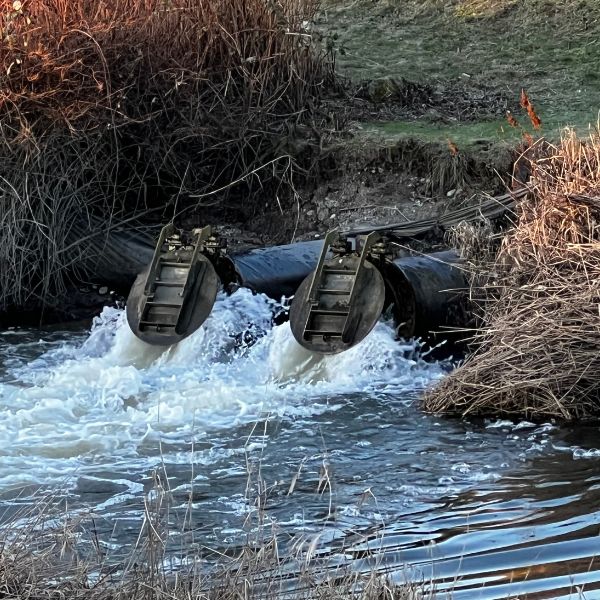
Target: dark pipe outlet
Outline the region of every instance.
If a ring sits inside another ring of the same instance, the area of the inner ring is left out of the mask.
[[[386,304],[391,307],[395,320],[398,325],[398,335],[405,338],[422,337],[437,339],[448,337],[451,330],[468,326],[469,316],[465,291],[469,287],[464,272],[460,267],[461,258],[454,252],[447,251],[426,255],[404,257],[384,262],[380,269],[385,279],[387,295]]]

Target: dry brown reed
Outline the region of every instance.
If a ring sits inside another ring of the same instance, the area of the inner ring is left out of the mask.
[[[484,289],[474,290],[474,296],[482,299],[483,327],[475,336],[476,350],[464,363],[424,397],[424,406],[427,411],[537,418],[581,419],[600,415],[600,217],[600,137],[596,131],[583,141],[572,131],[567,131],[558,145],[539,142],[531,160],[531,178],[528,184],[529,193],[517,203],[517,222],[504,239],[493,263],[480,262],[476,274],[486,280]]]
[[[313,69],[324,75],[317,57],[310,50],[310,36],[306,26],[316,11],[316,0],[245,1],[237,0],[130,0],[117,2],[113,0],[26,0],[22,1],[2,0],[0,6],[4,42],[0,54],[3,83],[0,104],[3,109],[13,107],[24,121],[23,126],[35,126],[28,118],[32,116],[63,122],[73,128],[99,127],[107,116],[115,128],[132,120],[156,117],[169,95],[186,96],[223,83],[230,84],[223,92],[231,101],[245,98],[250,105],[256,103],[255,96],[265,96],[259,107],[274,111],[278,102],[294,113],[312,94],[310,87],[323,82],[310,74]],[[298,85],[304,75],[304,85]]]
[[[149,215],[159,222],[189,208],[200,212],[217,206],[242,219],[270,199],[283,202],[293,188],[303,146],[297,140],[315,130],[315,108],[323,92],[333,80],[333,61],[316,47],[309,28],[318,0],[18,0],[0,0],[0,306],[48,301],[65,291],[65,277],[86,247],[84,243],[66,256],[64,250],[78,240],[70,230],[74,220],[85,223],[89,214],[103,218],[105,228],[134,215]]]
[[[176,556],[168,549],[169,539],[177,531],[174,527],[175,518],[170,509],[170,493],[159,484],[146,496],[144,519],[134,549],[122,556],[123,548],[111,555],[97,532],[93,515],[77,514],[61,509],[57,498],[49,497],[28,508],[24,508],[9,521],[3,518],[0,528],[0,597],[21,600],[79,599],[84,600],[149,600],[159,598],[175,600],[279,600],[284,597],[305,600],[425,600],[434,596],[416,584],[395,584],[380,570],[356,572],[338,563],[328,565],[326,560],[314,558],[315,544],[306,540],[282,549],[277,532],[263,529],[257,539],[250,539],[234,551],[214,552],[204,549],[201,555],[185,548],[183,556]]]

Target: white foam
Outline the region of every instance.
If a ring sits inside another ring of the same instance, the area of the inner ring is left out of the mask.
[[[278,306],[271,300],[243,289],[230,296],[220,295],[205,326],[180,343],[167,349],[149,346],[136,338],[127,325],[123,310],[105,309],[84,342],[66,343],[49,351],[0,381],[0,408],[4,416],[0,433],[0,456],[4,457],[2,479],[13,482],[21,474],[24,480],[47,481],[53,469],[108,465],[112,460],[138,457],[143,445],[160,438],[183,442],[216,428],[228,428],[269,414],[291,418],[311,415],[340,407],[335,399],[349,392],[382,390],[393,393],[420,388],[442,375],[442,368],[415,360],[413,347],[395,342],[392,327],[381,322],[365,340],[345,353],[323,357],[305,350],[296,343],[287,324],[271,327],[272,313]],[[249,337],[245,333],[259,338],[253,346],[239,341]]]

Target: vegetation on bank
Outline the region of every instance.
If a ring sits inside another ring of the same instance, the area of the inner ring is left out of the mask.
[[[315,0],[132,0],[124,1],[104,0],[0,0],[0,188],[0,307],[52,301],[66,290],[68,275],[87,276],[76,271],[84,258],[89,258],[90,240],[119,223],[135,217],[161,222],[192,207],[199,213],[217,205],[225,214],[248,215],[266,202],[286,201],[293,193],[301,149],[297,141],[319,129],[315,109],[334,78],[332,57],[316,48],[308,28],[317,8]]]
[[[507,109],[517,117],[519,91],[527,88],[543,121],[542,134],[564,124],[582,125],[595,118],[600,89],[593,67],[599,59],[600,8],[590,1],[494,0],[378,0],[374,2],[331,0],[232,1],[152,0],[111,1],[0,0],[0,195],[0,307],[58,303],[72,282],[88,281],[100,238],[119,223],[164,222],[177,214],[202,223],[209,211],[213,220],[240,222],[266,209],[294,207],[299,219],[305,182],[390,163],[392,169],[431,181],[426,194],[443,197],[450,191],[478,185],[489,191],[510,171],[512,153],[524,130],[507,122]],[[340,91],[339,73],[345,79],[347,96],[330,98],[331,89]],[[341,128],[345,133],[330,144],[329,134]]]
[[[16,600],[147,600],[161,598],[177,600],[278,600],[282,598],[332,600],[426,600],[432,596],[417,585],[393,583],[385,574],[376,570],[359,573],[346,566],[328,564],[327,559],[319,559],[315,539],[296,540],[291,546],[284,548],[279,533],[265,525],[265,498],[256,496],[256,518],[249,523],[248,541],[223,553],[205,548],[195,554],[186,546],[177,557],[170,545],[173,535],[190,534],[188,527],[192,520],[188,513],[178,525],[169,490],[163,488],[157,478],[156,485],[146,496],[143,523],[132,549],[115,547],[99,536],[94,515],[69,514],[62,511],[56,498],[47,498],[30,508],[25,508],[0,528],[0,594],[2,598]]]
[[[559,145],[541,141],[529,149],[523,159],[529,162],[531,173],[527,186],[528,194],[518,201],[514,226],[505,233],[497,253],[491,246],[489,231],[485,226],[478,232],[471,227],[470,235],[462,237],[463,249],[470,260],[474,276],[472,295],[480,304],[482,327],[475,335],[475,350],[462,365],[450,374],[425,396],[424,405],[428,411],[534,418],[554,417],[564,420],[597,417],[600,413],[600,224],[600,137],[597,131],[582,140],[572,131],[567,131]]]

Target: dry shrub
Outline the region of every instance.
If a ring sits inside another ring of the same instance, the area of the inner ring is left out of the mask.
[[[504,239],[494,264],[480,267],[481,274],[486,277],[484,313],[484,327],[476,336],[477,349],[459,368],[426,395],[424,405],[428,411],[571,419],[597,416],[600,412],[600,230],[600,138],[596,132],[584,141],[568,130],[559,145],[546,144],[532,161],[528,195],[517,204],[518,222]]]
[[[471,267],[470,271],[474,270],[473,267],[482,262],[488,262],[495,254],[496,246],[493,241],[498,237],[491,221],[484,217],[474,221],[462,221],[455,226],[451,228],[446,237],[449,246],[457,249],[461,257]]]
[[[323,92],[334,80],[331,59],[315,47],[308,26],[317,8],[314,0],[0,0],[0,250],[0,306],[46,301],[66,290],[64,279],[79,252],[71,252],[80,239],[71,232],[72,222],[86,223],[89,215],[103,218],[103,230],[137,214],[160,221],[186,209],[204,210],[217,207],[243,218],[271,199],[282,202],[293,189],[300,154],[315,127],[315,108]],[[99,234],[90,223],[88,235]]]
[[[319,84],[310,73],[313,68],[322,76],[318,58],[311,53],[306,23],[316,12],[316,0],[282,0],[278,2],[230,0],[28,0],[0,0],[0,6],[4,43],[0,52],[3,82],[0,105],[5,110],[12,105],[29,126],[31,117],[63,122],[74,128],[106,126],[106,120],[116,127],[137,119],[155,118],[169,95],[189,97],[215,85],[229,83],[222,93],[231,101],[243,99],[256,106],[256,96],[266,95],[260,107],[272,111],[278,103],[295,112],[312,94],[311,85]]]

